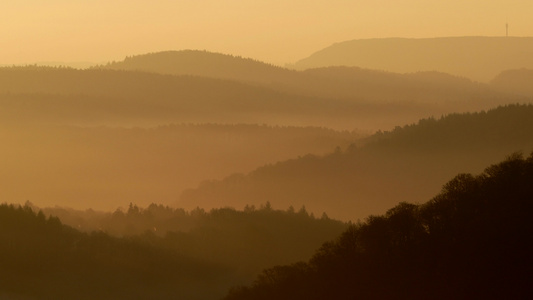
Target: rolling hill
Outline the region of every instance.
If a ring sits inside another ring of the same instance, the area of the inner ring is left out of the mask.
[[[341,222],[325,218],[319,219],[302,212],[276,210],[269,206],[243,211],[220,209],[207,212],[198,209],[191,212],[154,205],[144,210],[132,205],[127,212],[118,211],[106,214],[100,230],[82,232],[65,225],[55,216],[46,217],[42,210],[35,213],[30,205],[20,206],[0,204],[0,298],[5,299],[176,299],[220,299],[234,284],[248,284],[264,268],[277,264],[283,264],[310,258],[314,249],[342,232],[347,226]],[[85,221],[97,225],[96,212],[84,212]],[[102,230],[120,233],[122,237],[112,236]],[[155,234],[156,225],[160,231]]]
[[[269,89],[290,97],[295,97],[304,101],[321,106],[325,115],[336,116],[327,120],[323,116],[313,118],[312,123],[305,124],[348,129],[357,128],[367,130],[388,129],[398,125],[409,123],[428,116],[459,112],[475,111],[513,102],[524,101],[523,96],[507,91],[497,90],[488,85],[473,82],[468,79],[434,71],[418,72],[404,74],[354,67],[337,66],[323,67],[299,71],[294,71],[270,65],[249,59],[204,51],[187,50],[183,51],[170,51],[133,56],[119,62],[113,62],[100,68],[119,70],[140,70],[153,73],[182,76],[195,76],[235,81]],[[328,101],[308,101],[317,98]],[[298,115],[299,120],[307,118]],[[347,121],[351,116],[352,124]]]
[[[519,69],[508,70],[504,71],[494,78],[489,84],[495,89],[503,91],[508,93],[512,93],[529,97],[533,99],[533,69],[527,69],[523,68]]]
[[[441,38],[409,39],[405,38],[369,39],[354,40],[337,43],[314,53],[310,56],[295,63],[292,67],[300,70],[314,68],[332,66],[354,66],[403,73],[407,73],[423,71],[437,71],[465,77],[482,82],[488,82],[501,72],[508,69],[525,68],[533,68],[533,37],[443,37]]]
[[[282,82],[295,75],[296,72],[288,69],[275,66],[251,59],[225,54],[195,50],[182,50],[180,51],[168,51],[144,54],[127,57],[122,61],[109,63],[99,67],[105,69],[135,71],[142,71],[162,74],[179,75],[185,75],[214,78],[225,79],[253,83],[258,83],[267,84],[273,82]]]
[[[371,216],[363,222],[353,225],[334,241],[326,243],[315,252],[315,256],[307,262],[276,266],[265,270],[250,287],[236,287],[227,295],[226,300],[253,299],[471,299],[531,298],[532,293],[530,271],[532,266],[530,255],[533,248],[529,238],[533,233],[533,224],[529,213],[532,209],[533,185],[533,154],[525,159],[518,155],[512,155],[504,161],[489,167],[480,175],[460,174],[445,184],[441,192],[426,203],[418,205],[404,202],[388,210],[386,214]]]
[[[264,164],[269,164],[307,154],[321,155],[337,146],[344,148],[360,136],[355,129],[371,132],[381,129],[386,130],[430,116],[483,109],[503,103],[512,103],[527,99],[521,95],[509,96],[508,92],[496,92],[485,85],[442,73],[432,72],[401,74],[344,67],[324,68],[295,72],[246,60],[253,68],[287,73],[293,76],[284,83],[270,84],[251,83],[232,79],[105,69],[80,70],[31,66],[0,68],[0,133],[3,139],[2,152],[4,167],[0,174],[7,187],[0,194],[19,203],[29,200],[44,205],[54,201],[62,205],[85,209],[90,201],[101,209],[113,209],[133,201],[144,206],[154,201],[167,204],[176,200],[184,189],[192,188],[205,179],[219,179],[236,172],[246,173]],[[197,124],[193,126],[173,125],[164,129],[163,124]],[[216,55],[202,52],[194,55],[207,56]],[[266,124],[263,127],[243,124]],[[244,60],[231,57],[231,62]],[[29,179],[35,184],[25,186]]]
[[[372,214],[383,213],[385,209],[403,201],[425,201],[438,191],[443,181],[459,172],[478,172],[486,165],[502,159],[510,153],[517,151],[529,152],[533,150],[533,105],[511,105],[477,113],[447,115],[439,119],[423,119],[415,124],[397,128],[389,132],[379,132],[356,145],[325,156],[309,155],[261,167],[246,175],[234,174],[222,180],[206,181],[195,189],[187,190],[182,195],[178,204],[187,207],[217,207],[223,204],[237,207],[269,201],[274,205],[292,205],[296,207],[303,205],[316,214],[324,212],[335,218],[354,221]]]
[[[456,100],[463,100],[474,95],[490,94],[490,89],[486,86],[474,83],[469,80],[435,72],[418,72],[414,74],[403,75],[395,73],[356,67],[328,66],[301,71],[295,71],[266,64],[255,60],[204,51],[192,50],[170,51],[140,55],[129,57],[120,62],[115,62],[100,67],[105,69],[150,72],[159,74],[196,76],[229,80],[264,86],[285,93],[314,97],[350,99],[357,102],[365,101],[407,101],[436,102],[444,98],[449,99],[449,95],[453,94]],[[447,95],[443,94],[445,88]]]
[[[258,123],[268,123],[268,120],[279,119],[288,115],[312,115],[318,111],[317,106],[333,109],[325,101],[285,95],[268,89],[225,80],[186,76],[174,76],[149,73],[106,70],[79,70],[59,68],[36,67],[0,68],[0,92],[3,120],[20,119],[51,122],[55,124],[72,124],[77,125],[138,124],[149,123],[157,125],[170,122],[219,123],[245,123],[251,120]]]
[[[154,126],[166,123],[249,123],[290,126],[317,126],[348,130],[359,129],[371,131],[390,129],[396,125],[409,123],[428,116],[485,109],[501,104],[507,104],[523,100],[523,96],[494,91],[487,86],[439,73],[422,73],[405,75],[352,68],[330,68],[313,70],[297,73],[295,79],[268,85],[261,85],[221,78],[213,78],[185,75],[172,75],[133,71],[96,69],[80,70],[29,66],[25,67],[0,68],[0,114],[2,122],[21,123],[44,123],[76,125]]]

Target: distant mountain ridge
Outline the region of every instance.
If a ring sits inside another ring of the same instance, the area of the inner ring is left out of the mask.
[[[56,123],[62,119],[69,119],[69,124],[77,124],[80,120],[86,124],[105,125],[106,120],[118,124],[135,120],[150,125],[170,122],[259,123],[274,125],[307,126],[323,126],[339,129],[386,130],[396,125],[409,123],[428,116],[485,109],[503,104],[523,102],[522,96],[496,91],[489,86],[453,76],[434,72],[424,72],[409,74],[401,74],[349,67],[334,67],[308,70],[300,72],[285,70],[250,60],[245,62],[260,66],[255,70],[257,82],[232,79],[223,74],[211,73],[212,67],[206,67],[206,76],[179,75],[180,69],[157,72],[157,68],[143,71],[129,71],[121,69],[100,69],[76,70],[67,68],[31,67],[0,68],[0,104],[4,108],[0,113],[6,119],[23,118],[32,122],[46,119]],[[268,79],[271,70],[291,75],[274,82]],[[200,52],[193,55],[221,58],[232,62],[235,58]],[[261,68],[268,71],[264,77]]]
[[[295,63],[292,67],[299,70],[313,68],[343,65],[405,73],[423,71],[438,71],[469,78],[478,81],[487,82],[504,70],[520,68],[533,68],[533,37],[443,37],[441,38],[425,38],[417,39],[401,38],[363,39],[347,41],[334,44],[311,55]]]
[[[364,124],[377,120],[373,117],[368,119],[371,113],[389,111],[391,115],[380,117],[381,128],[407,123],[396,117],[404,113],[417,114],[410,122],[432,115],[440,115],[454,112],[475,111],[509,103],[523,102],[522,95],[515,94],[510,102],[509,92],[495,89],[490,85],[474,82],[467,78],[436,71],[415,72],[403,74],[366,68],[340,66],[322,67],[297,71],[270,65],[256,60],[200,50],[183,50],[181,51],[169,51],[132,56],[120,62],[114,62],[100,68],[125,71],[134,70],[168,75],[202,77],[234,81],[275,91],[289,97],[306,97],[306,99],[326,99],[324,109],[334,103],[337,113],[353,112],[352,119]],[[358,125],[359,129],[367,129],[367,125]],[[359,106],[353,109],[348,106]],[[421,114],[422,109],[427,112]],[[410,108],[403,107],[407,104]]]
[[[508,92],[530,97],[533,97],[533,69],[520,68],[522,69],[507,70],[501,73],[497,76],[490,82],[491,86],[502,91]]]
[[[183,50],[181,51],[167,51],[127,57],[124,61],[110,63],[100,68],[125,71],[139,71],[170,75],[183,75],[204,77],[236,81],[263,86],[286,93],[311,97],[380,100],[384,98],[395,98],[402,97],[404,92],[419,88],[424,85],[424,90],[431,90],[432,98],[438,98],[443,87],[459,93],[461,98],[465,93],[482,92],[488,88],[475,83],[467,79],[439,72],[418,72],[411,74],[401,74],[357,67],[335,66],[320,67],[301,71],[296,71],[271,65],[251,59],[213,52],[194,50]]]
[[[249,82],[258,82],[267,83],[273,81],[283,81],[285,77],[293,75],[295,71],[279,67],[248,58],[239,57],[227,54],[196,50],[180,50],[178,51],[165,51],[132,56],[124,58],[125,60],[117,62],[112,62],[100,67],[106,69],[114,69],[132,71],[145,71],[163,74],[180,75],[187,75],[228,79]]]

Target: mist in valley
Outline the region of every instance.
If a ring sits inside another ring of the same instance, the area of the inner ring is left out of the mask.
[[[526,213],[531,211],[533,134],[533,40],[529,15],[533,7],[524,1],[511,1],[496,27],[486,18],[502,12],[496,2],[474,11],[475,2],[402,6],[387,2],[397,14],[386,11],[379,5],[332,2],[251,3],[233,0],[223,5],[213,1],[204,4],[159,2],[151,6],[138,2],[68,4],[53,0],[49,6],[33,1],[28,9],[16,4],[0,4],[10,17],[0,22],[6,46],[0,52],[0,299],[350,299],[355,298],[404,299],[526,298],[531,292],[529,253],[533,225]],[[474,16],[480,21],[476,28],[466,26]],[[460,7],[453,23],[448,17]]]

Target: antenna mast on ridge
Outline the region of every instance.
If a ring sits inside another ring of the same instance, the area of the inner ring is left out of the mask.
[[[506,37],[508,37],[508,23],[506,23]]]

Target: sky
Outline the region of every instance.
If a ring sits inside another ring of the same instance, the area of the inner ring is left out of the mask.
[[[505,24],[509,22],[509,36],[533,36],[533,0],[249,0],[8,0],[2,0],[0,4],[0,65],[52,62],[84,62],[103,63],[115,60],[122,60],[127,56],[169,50],[197,49],[248,57],[279,65],[292,63],[334,43],[356,39],[396,37],[419,38],[454,36],[505,36]]]

